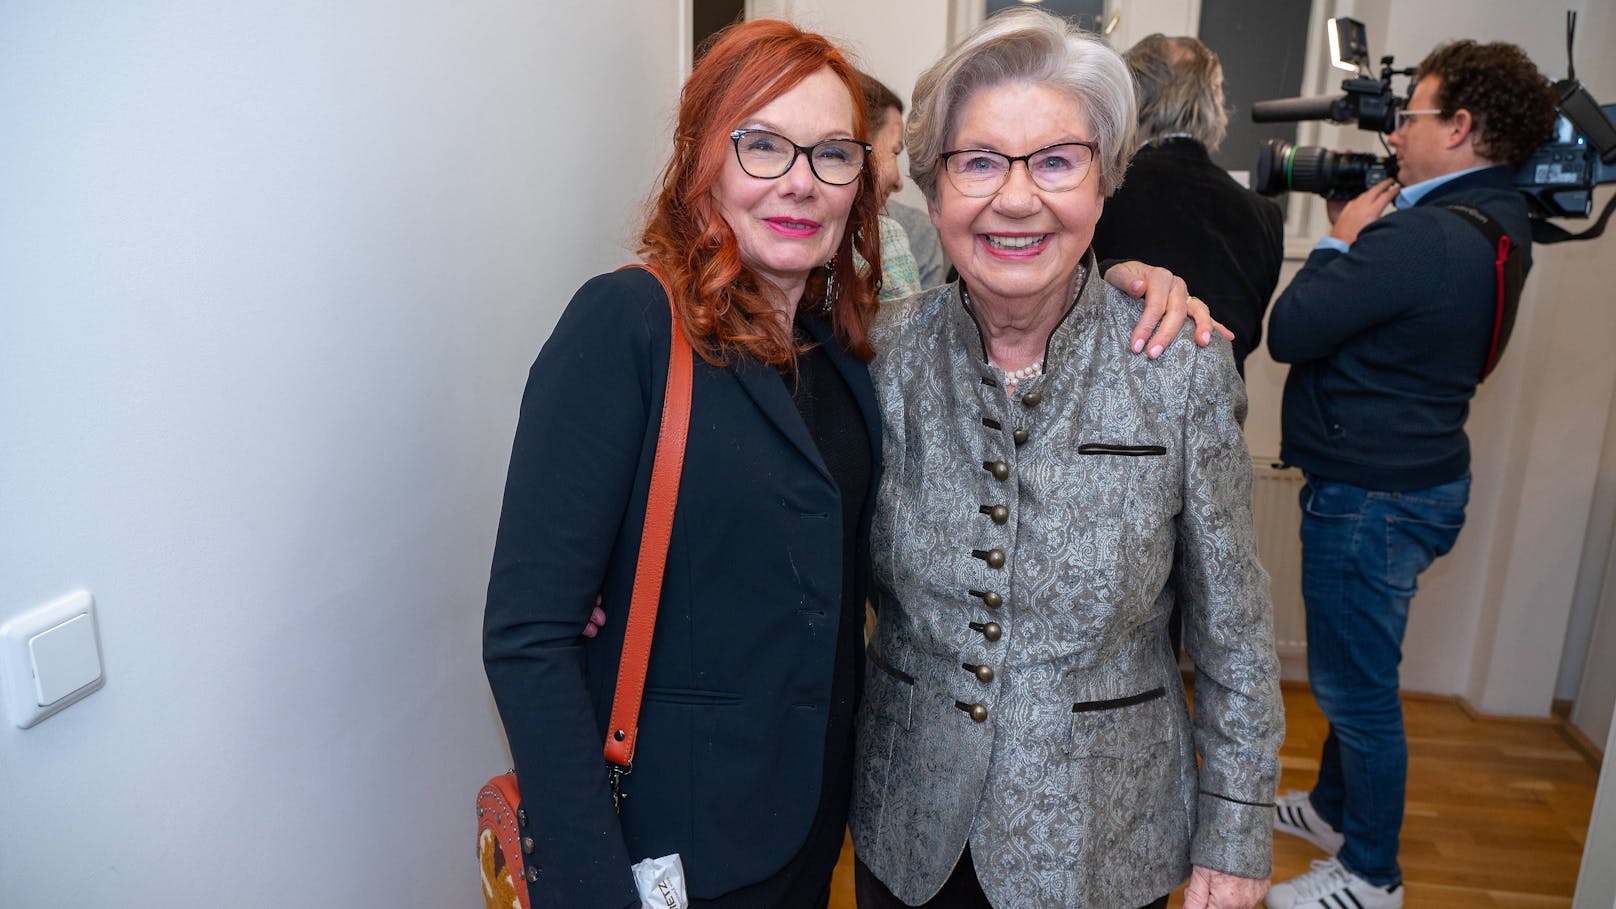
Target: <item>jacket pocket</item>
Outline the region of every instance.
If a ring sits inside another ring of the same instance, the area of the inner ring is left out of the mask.
[[[731,706],[741,704],[744,698],[738,693],[719,690],[660,687],[647,687],[643,696],[646,701],[673,704],[701,706]]]
[[[1149,690],[1118,698],[1073,703],[1067,753],[1075,758],[1096,757],[1124,758],[1155,750],[1154,746],[1171,739],[1173,731],[1173,713],[1166,704],[1166,686],[1159,686]]]
[[[867,657],[872,670],[867,675],[867,689],[865,696],[867,707],[876,716],[892,720],[905,730],[913,729],[913,705],[915,681],[912,676],[896,668],[873,649],[867,649]]]
[[[1078,455],[1103,455],[1136,457],[1141,456],[1165,456],[1167,452],[1166,447],[1159,445],[1150,445],[1098,443],[1081,443],[1078,448]]]
[[[1312,402],[1321,428],[1326,438],[1334,440],[1344,439],[1347,434],[1346,430],[1330,402],[1323,387],[1323,376],[1321,371],[1315,369],[1311,375]]]
[[[1113,699],[1075,704],[1090,707],[1071,713],[1070,756],[1066,763],[1065,814],[1075,832],[1068,855],[1072,866],[1071,905],[1115,905],[1095,895],[1136,887],[1144,880],[1167,880],[1187,851],[1191,823],[1188,790],[1194,775],[1193,757],[1187,753],[1177,727],[1183,714],[1169,685]]]

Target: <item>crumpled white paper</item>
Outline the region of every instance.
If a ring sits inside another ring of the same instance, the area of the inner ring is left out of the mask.
[[[631,867],[644,909],[688,909],[689,904],[680,856],[676,853],[659,858],[648,858]]]

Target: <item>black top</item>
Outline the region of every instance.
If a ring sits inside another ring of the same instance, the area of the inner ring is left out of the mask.
[[[842,553],[842,590],[819,806],[803,846],[788,864],[774,876],[711,901],[693,901],[692,905],[709,909],[813,909],[824,906],[832,874],[840,855],[849,810],[854,756],[852,735],[857,703],[857,663],[864,623],[863,604],[856,595],[859,521],[873,481],[873,459],[869,438],[852,392],[822,346],[815,346],[798,357],[796,374],[782,377],[818,450],[841,493]],[[799,343],[810,338],[799,328]],[[799,320],[818,317],[801,314]]]
[[[1236,364],[1243,377],[1243,359],[1260,344],[1264,313],[1276,289],[1283,258],[1283,214],[1279,206],[1240,185],[1211,160],[1204,146],[1190,138],[1173,138],[1142,148],[1134,157],[1121,188],[1105,204],[1092,244],[1099,259],[1135,259],[1167,268],[1185,280],[1190,293],[1204,300],[1214,317],[1235,333],[1232,346]]]
[[[1441,206],[1460,202],[1484,211],[1504,228],[1529,269],[1531,237],[1526,202],[1513,188],[1510,168],[1492,167],[1456,178],[1429,191],[1413,206],[1387,214],[1365,227],[1347,252],[1316,249],[1274,305],[1269,324],[1269,349],[1276,361],[1292,364],[1282,397],[1282,460],[1321,478],[1381,491],[1413,491],[1457,480],[1469,471],[1469,447],[1464,425],[1492,338],[1497,301],[1494,249],[1466,218]]]

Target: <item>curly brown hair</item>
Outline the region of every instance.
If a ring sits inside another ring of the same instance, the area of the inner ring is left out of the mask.
[[[1477,153],[1491,161],[1518,166],[1549,136],[1557,116],[1555,90],[1519,46],[1503,42],[1481,44],[1467,38],[1437,47],[1420,62],[1414,77],[1417,82],[1429,74],[1438,77],[1437,103],[1445,118],[1462,109],[1470,112],[1474,125]]]

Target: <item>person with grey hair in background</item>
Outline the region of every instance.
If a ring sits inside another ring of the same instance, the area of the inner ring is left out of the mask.
[[[1096,279],[1093,228],[1136,148],[1133,85],[1125,64],[1098,39],[1040,10],[996,14],[919,77],[906,132],[912,172],[960,280],[883,306],[871,331],[884,463],[871,532],[876,621],[857,726],[852,833],[860,908],[1165,907],[1170,892],[1188,878],[1187,909],[1249,909],[1263,896],[1271,863],[1272,814],[1283,726],[1267,577],[1257,561],[1250,512],[1251,464],[1241,431],[1246,399],[1227,342],[1206,332],[1193,343],[1131,342],[1138,306]],[[1183,600],[1188,649],[1197,666],[1193,722],[1167,633],[1174,597]]]
[[[1196,38],[1151,34],[1123,54],[1138,92],[1140,146],[1121,189],[1108,201],[1095,233],[1094,246],[1100,258],[1136,258],[1164,265],[1183,278],[1220,321],[1234,331],[1233,356],[1242,377],[1246,355],[1260,345],[1264,314],[1275,292],[1283,259],[1283,212],[1279,206],[1238,183],[1209,157],[1221,145],[1228,123],[1221,64],[1216,54]]]

